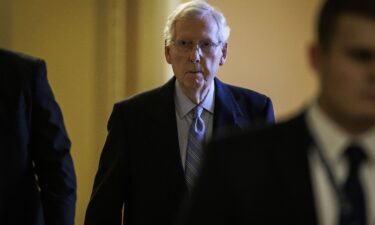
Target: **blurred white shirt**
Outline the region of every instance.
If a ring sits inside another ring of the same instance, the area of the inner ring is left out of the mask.
[[[364,191],[367,211],[367,220],[369,225],[375,225],[375,127],[363,135],[355,137],[351,136],[335,124],[320,108],[316,102],[309,109],[307,113],[307,124],[318,146],[331,169],[337,183],[340,187],[346,180],[348,171],[348,164],[344,156],[345,149],[353,142],[358,143],[366,152],[368,159],[362,166],[360,172],[360,176]],[[311,149],[309,159],[314,193],[317,212],[319,224],[324,225],[331,225],[338,224],[339,214],[339,202],[337,196],[329,178],[316,149]]]

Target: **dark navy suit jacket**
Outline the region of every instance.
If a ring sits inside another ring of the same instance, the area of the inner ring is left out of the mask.
[[[46,77],[46,67],[44,61],[9,51],[0,49],[0,225],[72,225],[74,221],[76,194],[76,181],[70,152],[70,142],[64,127],[62,115],[58,105],[54,98]]]
[[[129,225],[169,225],[174,222],[181,203],[187,192],[180,155],[174,100],[174,88],[175,78],[173,78],[163,86],[136,96],[115,105],[108,125],[109,133],[101,157],[90,202],[86,214],[85,225],[118,225],[122,223]],[[214,110],[213,135],[218,135],[230,129],[234,130],[274,122],[273,110],[271,101],[268,97],[252,91],[225,84],[215,78],[215,103]],[[124,212],[121,210],[124,204]]]

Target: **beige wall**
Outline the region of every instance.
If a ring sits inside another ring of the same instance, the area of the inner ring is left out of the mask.
[[[298,109],[313,96],[317,88],[315,77],[309,66],[307,58],[307,48],[313,37],[314,14],[320,0],[309,0],[305,1],[297,0],[239,0],[235,1],[219,0],[209,0],[209,3],[223,11],[231,28],[231,36],[229,42],[229,49],[227,61],[219,73],[219,77],[224,81],[256,90],[266,94],[272,98],[277,118],[283,117],[290,114]]]
[[[128,78],[127,94],[130,95],[149,89],[153,88],[162,84],[173,75],[172,74],[170,67],[164,59],[163,31],[164,25],[168,15],[178,4],[178,0],[127,0],[128,4],[127,11],[129,20],[127,32],[127,52],[129,57],[127,59],[127,70]]]
[[[67,128],[73,144],[72,153],[76,168],[78,183],[77,225],[82,224],[94,177],[97,168],[99,155],[106,135],[106,123],[114,102],[136,92],[142,91],[163,83],[173,74],[164,60],[162,33],[164,21],[179,0],[65,0],[61,1],[49,0],[0,0],[0,46],[28,53],[46,59],[48,67],[48,74],[51,85],[63,111]],[[229,45],[229,57],[218,76],[224,81],[263,92],[272,97],[278,117],[291,113],[312,96],[316,89],[315,81],[306,59],[306,47],[312,36],[311,30],[313,13],[319,0],[302,1],[298,0],[209,0],[211,4],[218,6],[225,14],[232,29]]]

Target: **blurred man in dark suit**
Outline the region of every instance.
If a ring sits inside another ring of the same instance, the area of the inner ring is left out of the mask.
[[[191,189],[198,173],[203,143],[212,137],[229,130],[236,130],[273,122],[274,118],[271,100],[267,97],[253,91],[225,84],[216,78],[218,69],[224,64],[227,56],[227,42],[229,35],[229,28],[223,15],[204,1],[191,1],[179,6],[169,17],[165,29],[165,58],[174,71],[174,77],[161,87],[137,95],[115,105],[109,124],[109,133],[102,154],[85,220],[85,225],[97,225],[101,224],[112,225],[128,224],[137,225],[168,225],[172,224],[183,199]]]
[[[323,224],[327,225],[364,224],[375,225],[375,0],[326,0],[320,12],[317,28],[317,41],[311,46],[310,57],[313,67],[317,72],[320,83],[320,89],[316,101],[295,118],[268,128],[239,134],[220,140],[209,145],[206,161],[196,187],[191,205],[183,224],[196,225],[206,224],[225,225],[251,224],[266,225],[276,224],[301,225]]]
[[[76,179],[70,152],[70,143],[65,129],[61,112],[48,83],[46,75],[46,66],[43,60],[0,49],[0,176],[0,225],[73,225],[74,221],[76,197]]]

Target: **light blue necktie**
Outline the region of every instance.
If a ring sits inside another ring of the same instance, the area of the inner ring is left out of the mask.
[[[189,130],[187,148],[185,166],[185,177],[188,188],[190,192],[198,173],[201,159],[202,152],[202,148],[205,132],[205,127],[203,119],[202,119],[204,112],[203,108],[200,106],[196,106],[192,111],[193,116],[191,125]]]

